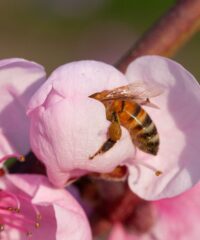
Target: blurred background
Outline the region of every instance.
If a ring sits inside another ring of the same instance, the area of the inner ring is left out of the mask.
[[[102,61],[113,64],[119,60],[119,59],[134,43],[167,9],[175,3],[175,0],[139,0],[72,0],[20,0],[16,1],[6,0],[0,0],[0,27],[1,31],[0,46],[0,58],[20,57],[35,61],[44,65],[48,73],[60,65],[71,61],[83,59],[93,59]],[[200,34],[196,34],[192,40],[180,50],[175,59],[180,62],[200,80]]]

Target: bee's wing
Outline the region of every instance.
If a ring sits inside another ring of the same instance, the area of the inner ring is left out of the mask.
[[[142,102],[146,102],[148,104],[149,100],[148,102],[147,99],[158,96],[164,91],[164,88],[156,84],[150,83],[147,84],[142,82],[136,82],[128,85],[116,88],[111,91],[110,90],[106,96],[105,96],[104,100],[124,99],[134,100],[140,104],[142,104]]]
[[[145,99],[154,97],[158,96],[164,92],[164,88],[160,85],[155,84],[151,83],[136,82],[128,85],[130,97],[132,96],[133,98],[140,99]]]

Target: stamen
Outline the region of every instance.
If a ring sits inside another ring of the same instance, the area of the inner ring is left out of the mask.
[[[158,171],[155,172],[156,177],[157,176],[159,176],[163,173],[162,172],[158,170]]]
[[[141,165],[151,170],[155,173],[156,176],[160,176],[162,173],[162,171],[158,170],[152,166],[144,162],[140,161],[138,161],[137,164],[140,165]]]
[[[16,209],[12,207],[8,207],[0,206],[0,210],[3,210],[13,212],[18,212],[14,210]]]
[[[14,154],[9,154],[4,156],[4,157],[0,159],[0,163],[2,163],[6,161],[10,158],[15,158],[22,162],[26,161],[25,160],[25,157],[24,156],[17,153],[12,153]]]
[[[5,218],[12,217],[12,220],[21,221],[35,225],[35,221],[32,220],[25,217],[24,215],[16,213],[10,212],[9,210],[1,209],[0,214],[1,217],[7,217]]]
[[[141,174],[141,169],[139,167],[140,165],[146,167],[148,169],[149,169],[154,172],[155,176],[160,176],[162,173],[162,171],[158,170],[152,166],[146,163],[147,162],[139,161],[135,161],[134,164],[135,162],[134,166],[137,171],[137,176],[134,181],[134,184],[137,184]],[[135,174],[134,175],[135,177]]]
[[[40,222],[39,222],[42,218],[41,214],[36,206],[32,204],[30,199],[27,197],[19,194],[15,195],[7,191],[0,189],[0,197],[1,201],[0,210],[0,221],[1,219],[0,227],[0,232],[5,230],[6,226],[17,229],[21,232],[25,233],[27,237],[32,237],[33,234],[31,230],[34,228],[37,229],[41,226]],[[23,214],[23,209],[21,210],[20,206],[23,201],[24,201],[31,206],[36,214],[36,219],[32,219]],[[14,200],[14,204],[13,206],[13,201],[11,200]],[[20,203],[20,200],[24,200],[22,201]]]
[[[40,226],[40,224],[32,220],[25,217],[24,215],[16,213],[13,213],[8,210],[1,209],[0,211],[1,221],[3,221],[3,224],[0,225],[0,231],[4,231],[5,229],[4,225],[5,226],[6,225],[13,228],[20,230],[22,232],[26,233],[26,235],[30,237],[32,236],[32,232],[31,232],[25,227],[23,226],[31,225],[35,227],[35,228],[39,228]]]
[[[4,220],[4,225],[6,225],[13,228],[20,230],[22,232],[26,233],[26,234],[30,232],[30,233],[32,232],[28,231],[25,227],[24,228],[22,224],[17,224],[19,225],[12,223],[14,222],[8,221],[5,219]]]
[[[18,159],[20,162],[24,162],[25,160],[25,156],[21,155]]]
[[[36,213],[36,218],[39,222],[42,218],[42,215],[39,213],[37,215]],[[33,207],[35,207],[34,205]]]
[[[10,192],[3,190],[0,189],[0,197],[3,198],[4,196],[4,198],[8,197],[15,201],[16,205],[14,208],[16,209],[20,209],[20,202],[18,198],[17,199],[16,195]]]
[[[42,216],[40,212],[36,206],[34,204],[33,206],[31,202],[27,197],[20,195],[18,195],[19,198],[31,204],[31,205],[33,209],[36,214],[36,222],[41,220],[42,218]]]
[[[40,227],[40,223],[38,222],[35,223],[35,228],[39,228]]]

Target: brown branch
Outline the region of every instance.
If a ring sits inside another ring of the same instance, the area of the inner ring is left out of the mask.
[[[144,35],[117,64],[117,68],[123,72],[125,72],[128,65],[136,58],[143,55],[154,55],[171,56],[196,32],[197,32],[200,27],[200,0],[180,0],[146,33]]]

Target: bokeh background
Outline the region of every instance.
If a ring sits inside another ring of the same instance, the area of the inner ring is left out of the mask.
[[[20,57],[35,61],[44,65],[48,73],[60,65],[71,61],[83,59],[91,59],[100,60],[109,63],[114,64],[155,21],[171,6],[175,3],[175,0],[109,0],[14,0],[0,0],[0,28],[1,32],[0,43],[0,58]],[[194,38],[182,48],[174,58],[180,62],[200,80],[200,34],[196,34]]]

